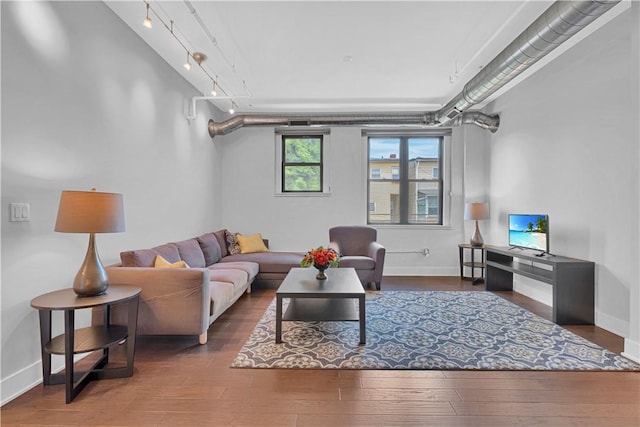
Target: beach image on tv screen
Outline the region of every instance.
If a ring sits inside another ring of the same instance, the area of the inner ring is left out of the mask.
[[[547,233],[548,221],[546,215],[529,215],[513,214],[509,216],[509,245],[534,249],[543,251],[547,251]]]

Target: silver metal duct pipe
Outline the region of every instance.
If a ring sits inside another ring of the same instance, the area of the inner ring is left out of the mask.
[[[244,126],[284,126],[337,125],[341,126],[354,125],[405,125],[438,126],[459,126],[463,124],[474,124],[495,133],[499,126],[500,120],[498,115],[489,115],[476,111],[464,112],[471,107],[483,101],[505,85],[587,25],[616,5],[622,0],[607,0],[569,1],[559,0],[552,5],[486,66],[467,83],[461,92],[442,108],[434,112],[394,114],[344,114],[326,115],[320,114],[266,115],[238,115],[219,123],[209,120],[208,127],[210,136],[225,135]]]
[[[464,86],[463,91],[436,113],[437,121],[444,125],[469,108],[483,101],[579,31],[621,1],[619,0],[603,1],[557,1],[553,4],[485,67]]]
[[[222,122],[216,122],[211,119],[208,124],[208,130],[211,137],[228,134],[242,127],[263,126],[306,126],[321,125],[328,126],[332,125],[341,126],[390,125],[442,126],[435,119],[435,112],[421,112],[419,113],[400,113],[396,114],[384,113],[363,113],[341,114],[298,114],[276,115],[236,115]],[[468,112],[458,117],[453,126],[458,126],[462,124],[474,124],[494,132],[499,128],[499,117],[495,115],[489,115],[479,112]]]
[[[369,114],[363,113],[353,113],[349,114],[297,114],[275,115],[236,115],[223,122],[216,123],[212,120],[209,121],[208,128],[210,136],[225,135],[237,129],[247,126],[297,126],[330,125],[346,126],[379,124],[418,125],[435,125],[435,117],[433,113],[409,113],[401,114],[373,113]]]

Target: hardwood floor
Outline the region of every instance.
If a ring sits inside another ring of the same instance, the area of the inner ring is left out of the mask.
[[[38,386],[3,407],[0,412],[2,425],[60,425],[177,426],[453,426],[640,426],[640,372],[595,372],[411,371],[287,370],[261,369],[232,369],[228,367],[276,293],[273,289],[255,289],[251,295],[245,295],[211,326],[208,344],[200,346],[196,337],[140,337],[137,344],[134,377],[93,382],[69,405],[64,404],[64,385]],[[472,286],[469,282],[450,277],[385,277],[382,290],[485,290],[483,285]],[[622,339],[598,327],[581,326],[568,328],[615,353],[622,351]],[[516,293],[501,291],[500,295],[546,318],[550,318],[550,308]],[[111,359],[116,363],[123,353],[118,347]]]

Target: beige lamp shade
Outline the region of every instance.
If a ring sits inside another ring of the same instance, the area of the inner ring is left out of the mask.
[[[109,233],[125,231],[123,199],[123,194],[98,192],[94,191],[63,191],[60,200],[57,219],[54,231],[69,233]]]
[[[73,284],[73,290],[80,297],[89,297],[103,294],[107,291],[109,283],[108,275],[100,259],[95,242],[95,233],[106,233],[121,232],[125,230],[123,200],[122,194],[97,192],[94,188],[92,191],[63,191],[60,200],[57,219],[54,231],[69,233],[89,233],[89,245],[84,261],[75,277]]]
[[[464,218],[466,220],[481,220],[489,218],[489,212],[488,203],[480,203],[474,202],[472,203],[465,203]]]

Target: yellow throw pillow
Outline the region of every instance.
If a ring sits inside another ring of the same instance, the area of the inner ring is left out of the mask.
[[[188,264],[184,261],[180,261],[173,263],[168,262],[168,261],[158,254],[155,259],[154,266],[154,267],[159,268],[189,268]]]
[[[264,252],[268,252],[269,250],[264,243],[261,234],[257,233],[250,236],[244,236],[238,233],[236,236],[237,241],[240,247],[240,253],[243,254],[247,253]]]

